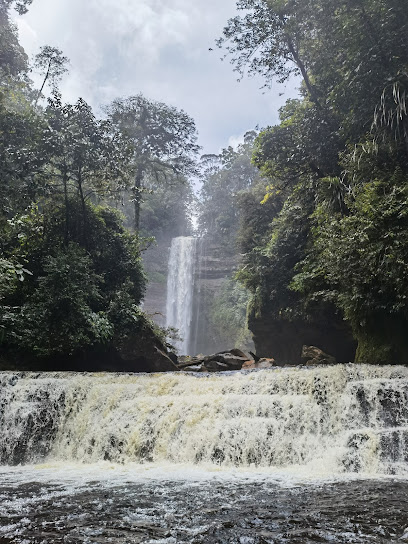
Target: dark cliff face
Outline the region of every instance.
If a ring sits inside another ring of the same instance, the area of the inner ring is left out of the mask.
[[[351,330],[341,318],[334,315],[328,316],[316,315],[314,321],[278,319],[274,316],[266,314],[259,316],[249,314],[248,325],[252,332],[257,355],[261,357],[273,357],[278,363],[301,364],[302,345],[310,345],[317,346],[325,352],[333,356],[340,362],[349,362],[354,360],[357,344],[352,335]]]

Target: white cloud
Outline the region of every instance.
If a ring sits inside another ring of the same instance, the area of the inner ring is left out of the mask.
[[[278,97],[279,86],[270,93],[264,94],[260,91],[261,80],[245,80],[238,84],[237,77],[228,62],[220,62],[221,52],[214,48],[214,41],[221,33],[227,19],[235,15],[235,0],[165,0],[41,0],[34,0],[29,13],[18,20],[21,40],[29,55],[36,53],[41,45],[48,44],[60,47],[71,60],[71,69],[61,86],[64,98],[72,102],[81,96],[96,108],[118,96],[125,96],[141,92],[149,98],[162,101],[183,109],[195,119],[205,152],[215,152],[234,140],[251,128],[276,123],[278,106],[282,105],[286,97],[295,95],[294,85],[290,85],[286,96]],[[216,50],[209,52],[210,46]]]
[[[231,146],[232,148],[237,149],[238,146],[244,142],[244,136],[247,131],[244,131],[244,132],[237,136],[237,135],[230,136],[228,140],[227,146]]]

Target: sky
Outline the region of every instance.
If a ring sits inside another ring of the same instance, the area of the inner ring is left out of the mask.
[[[263,79],[245,77],[240,83],[228,59],[222,61],[223,52],[215,46],[215,40],[220,37],[227,20],[236,14],[235,0],[34,0],[27,15],[16,17],[21,43],[30,57],[37,53],[43,44],[59,47],[70,60],[69,74],[65,76],[60,87],[64,100],[74,102],[81,96],[98,112],[113,99],[142,93],[147,97],[182,109],[195,120],[203,153],[218,153],[222,148],[239,143],[247,130],[276,124],[278,120],[278,109],[287,99],[297,95],[296,82],[291,82],[283,86],[276,84],[269,90],[262,89]],[[32,79],[38,83],[40,77],[33,74]]]

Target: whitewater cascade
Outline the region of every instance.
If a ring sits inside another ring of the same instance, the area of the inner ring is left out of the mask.
[[[378,476],[392,474],[403,476],[408,474],[408,369],[404,367],[378,367],[352,364],[321,368],[288,368],[247,373],[201,375],[173,373],[155,375],[0,372],[0,463],[12,465],[54,461],[95,463],[102,460],[120,463],[184,463],[192,465],[232,467],[262,467],[269,471],[295,471],[307,474],[332,475],[356,472]]]
[[[175,346],[180,353],[185,355],[190,354],[191,334],[193,311],[194,277],[196,254],[196,247],[197,239],[193,237],[177,237],[172,239],[168,268],[167,291],[166,316],[166,327],[174,327],[178,330],[182,340],[175,342]]]

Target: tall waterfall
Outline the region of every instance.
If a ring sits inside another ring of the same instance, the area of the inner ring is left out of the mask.
[[[377,367],[351,364],[322,368],[288,368],[246,373],[199,375],[180,373],[154,375],[0,372],[0,463],[5,464],[33,463],[45,460],[96,462],[102,460],[120,463],[148,462],[251,467],[260,467],[272,471],[295,471],[308,475],[332,475],[356,472],[378,476],[392,474],[403,476],[408,474],[408,367]]]
[[[170,251],[168,270],[167,291],[166,318],[166,326],[178,328],[182,340],[175,343],[175,346],[178,350],[180,354],[190,354],[193,305],[194,281],[196,246],[197,239],[193,237],[177,237],[172,240]]]

